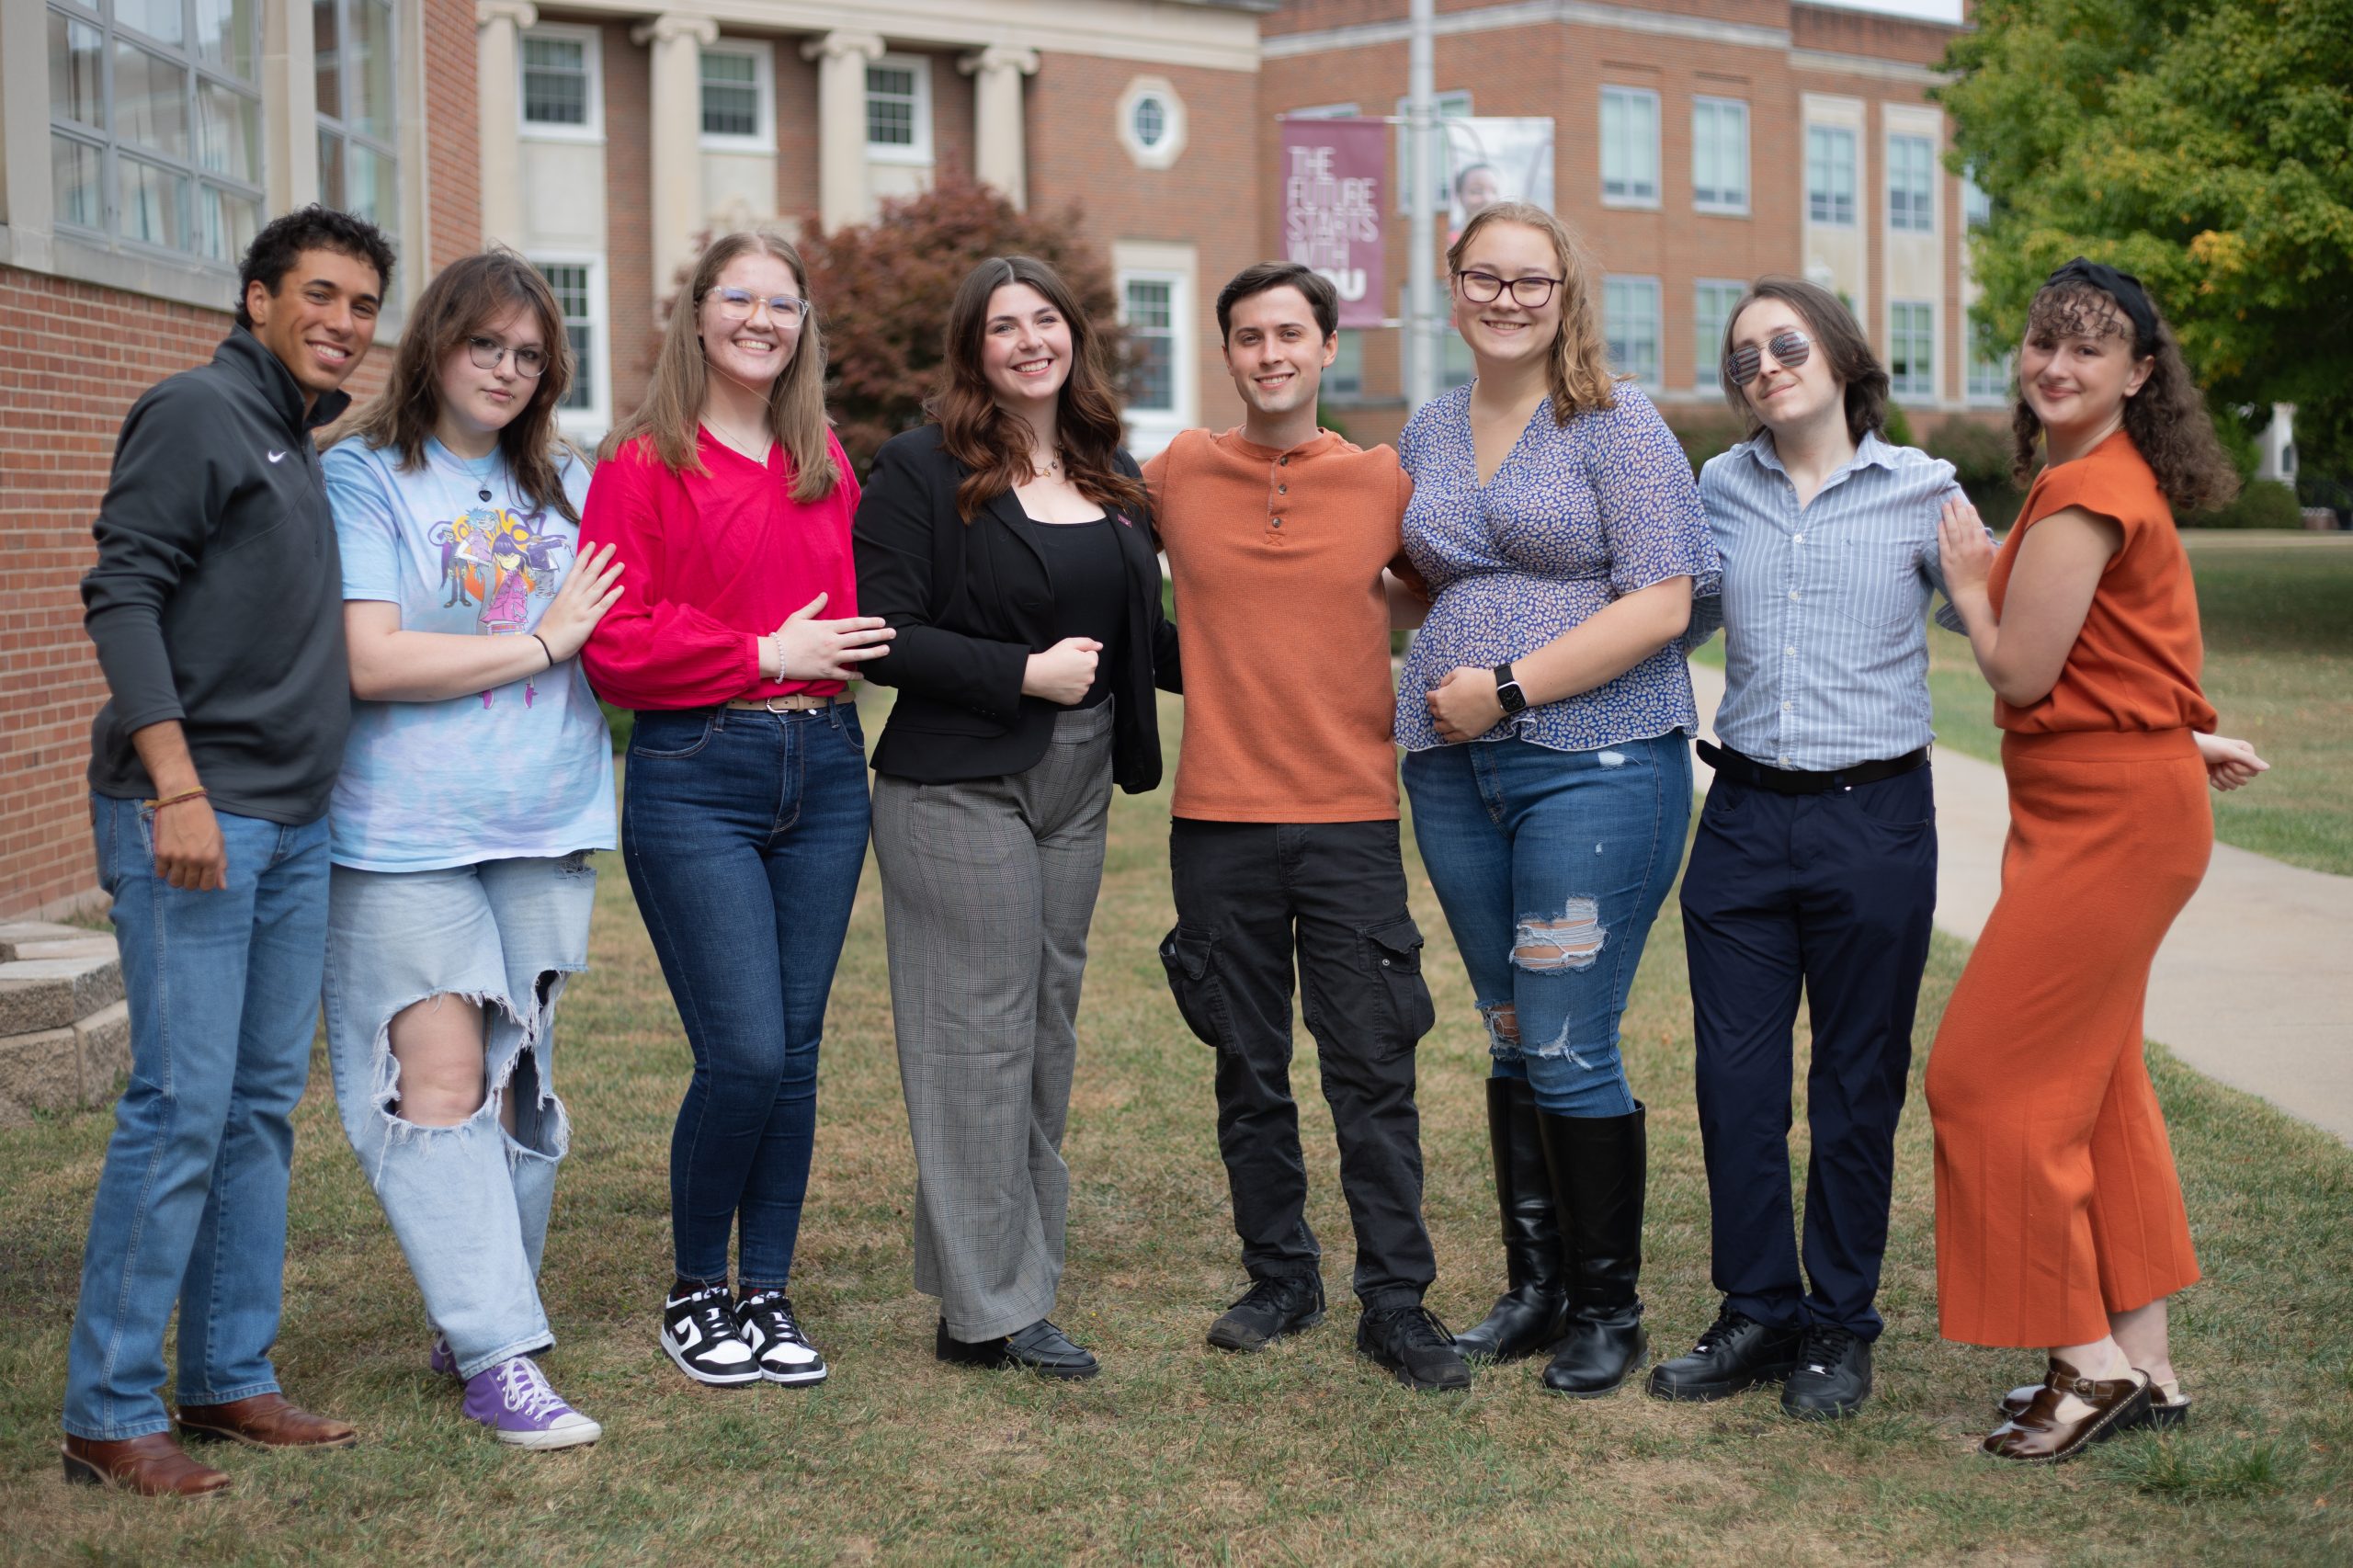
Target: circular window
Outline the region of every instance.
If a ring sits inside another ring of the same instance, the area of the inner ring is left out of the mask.
[[[1137,145],[1146,151],[1158,151],[1168,134],[1168,111],[1163,100],[1155,95],[1145,95],[1136,100],[1131,111],[1131,124]]]

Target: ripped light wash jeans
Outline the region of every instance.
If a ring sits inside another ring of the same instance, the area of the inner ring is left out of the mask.
[[[569,1144],[568,1119],[552,1091],[549,1048],[553,1014],[567,975],[584,969],[597,875],[585,850],[561,858],[497,859],[442,869],[386,873],[335,866],[331,881],[324,995],[331,1064],[341,1121],[407,1260],[433,1324],[446,1338],[463,1377],[554,1343],[537,1288],[558,1165]],[[389,1020],[411,1005],[439,994],[480,1002],[485,1008],[484,1103],[468,1120],[451,1127],[425,1127],[396,1116],[399,1065],[390,1053]],[[514,1134],[501,1127],[500,1106],[514,1099]]]
[[[1680,866],[1690,810],[1691,766],[1687,737],[1681,731],[1592,751],[1564,752],[1516,739],[1462,744],[1408,753],[1402,763],[1417,846],[1468,971],[1489,1035],[1495,1076],[1527,1079],[1540,1108],[1559,1116],[1608,1119],[1635,1109],[1619,1053],[1619,1023],[1653,923]]]

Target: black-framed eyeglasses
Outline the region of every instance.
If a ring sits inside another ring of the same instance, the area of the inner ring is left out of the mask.
[[[470,335],[465,341],[472,363],[477,368],[494,371],[504,359],[511,356],[517,375],[528,379],[538,379],[546,371],[550,358],[543,349],[533,346],[511,347],[492,338],[481,335]]]
[[[1791,329],[1774,335],[1763,347],[1781,368],[1793,370],[1804,365],[1810,358],[1813,347],[1810,338],[1802,332]],[[1762,356],[1757,346],[1745,345],[1733,350],[1724,363],[1733,385],[1744,388],[1756,379],[1761,369]]]
[[[1463,270],[1454,273],[1456,283],[1465,299],[1474,303],[1492,303],[1507,289],[1514,302],[1524,309],[1539,309],[1545,305],[1563,279],[1537,275],[1528,276],[1507,280],[1490,273],[1475,270]]]
[[[728,321],[748,320],[758,307],[765,306],[772,317],[779,321],[800,322],[810,312],[810,303],[805,298],[790,294],[759,296],[740,288],[727,287],[710,290],[707,299],[716,312]]]

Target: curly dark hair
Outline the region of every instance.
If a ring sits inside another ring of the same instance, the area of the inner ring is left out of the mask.
[[[235,314],[236,324],[250,330],[254,324],[244,303],[250,285],[258,280],[273,297],[301,254],[315,250],[332,251],[369,264],[379,273],[380,288],[390,284],[395,258],[393,243],[372,222],[315,203],[280,216],[265,226],[249,245],[241,262]]]
[[[2154,361],[2146,381],[2124,401],[2123,426],[2176,514],[2211,510],[2234,500],[2241,488],[2237,471],[2215,434],[2209,411],[2171,329],[2153,299],[2148,303],[2154,332],[2142,334],[2112,294],[2086,281],[2072,278],[2043,286],[2029,305],[2026,337],[2117,336],[2125,339],[2136,358]],[[2040,457],[2042,425],[2025,398],[2022,381],[2012,417],[2014,481],[2025,485]]]

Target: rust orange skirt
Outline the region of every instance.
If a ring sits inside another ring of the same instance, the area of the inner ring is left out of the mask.
[[[2189,731],[2005,735],[2002,753],[2011,812],[1999,898],[1945,1011],[1926,1074],[1934,1135],[1939,1324],[1944,1338],[1984,1346],[2041,1347],[2092,1343],[2107,1334],[2109,1315],[2143,1306],[2196,1281],[2199,1274],[2170,1145],[2143,1055],[2143,1005],[2152,962],[2163,937],[2200,881],[2211,856],[2213,829],[2205,773]]]

